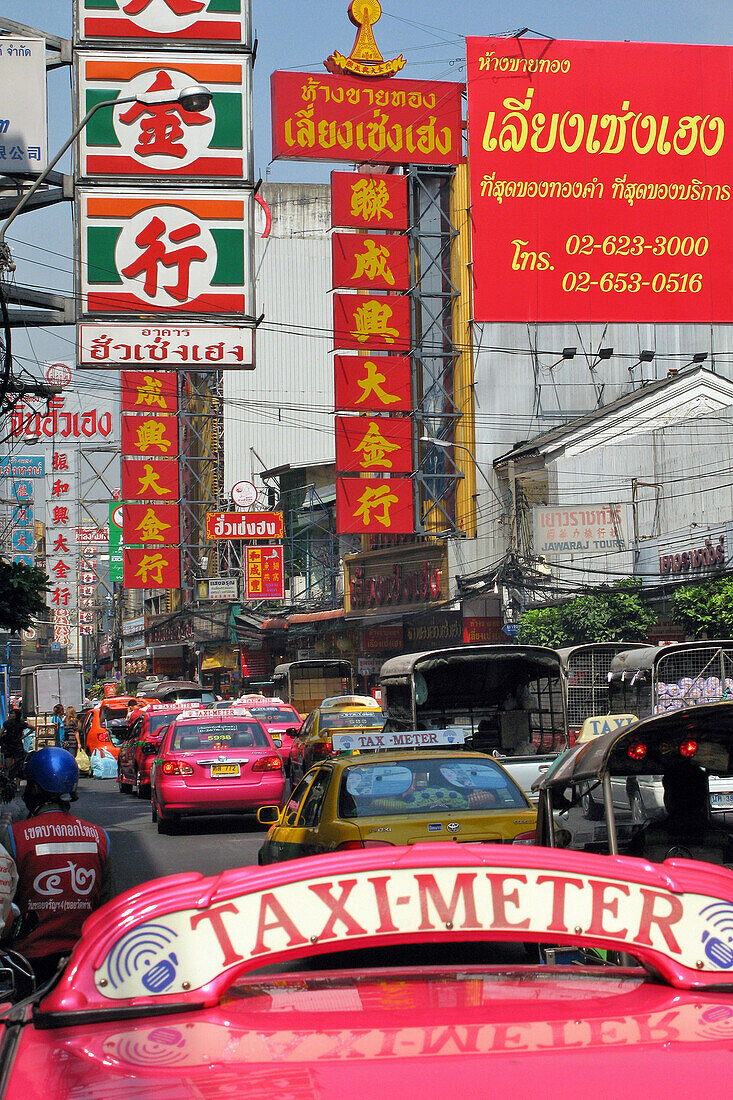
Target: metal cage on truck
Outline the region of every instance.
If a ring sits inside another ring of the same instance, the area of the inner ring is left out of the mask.
[[[616,655],[611,663],[610,682],[611,713],[633,713],[642,718],[705,703],[733,700],[733,639],[675,643],[659,646],[649,646],[625,651]]]
[[[620,653],[643,647],[643,643],[619,642],[590,643],[557,649],[563,664],[569,739],[572,743],[579,736],[585,721],[588,717],[607,713],[609,709],[609,680],[613,659]]]

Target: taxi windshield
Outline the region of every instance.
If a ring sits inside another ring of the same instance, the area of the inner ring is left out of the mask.
[[[171,747],[172,751],[194,751],[215,748],[237,748],[268,747],[269,743],[266,734],[258,722],[235,721],[231,722],[202,723],[189,722],[176,726],[172,734]]]
[[[329,713],[320,715],[320,730],[364,728],[371,729],[382,729],[386,718],[380,710],[360,710],[358,711]]]
[[[339,795],[339,816],[353,818],[394,814],[419,814],[443,812],[501,810],[527,810],[530,803],[510,776],[492,761],[464,760],[437,757],[428,761],[420,759],[352,766],[344,770]]]
[[[261,721],[273,723],[288,723],[291,725],[300,725],[300,719],[292,707],[284,706],[264,706],[248,705],[247,708],[251,713]]]

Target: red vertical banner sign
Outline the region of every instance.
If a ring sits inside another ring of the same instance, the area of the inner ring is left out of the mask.
[[[392,418],[381,416],[336,416],[336,469],[338,473],[354,474],[375,473],[412,473],[412,421],[407,418]]]
[[[333,294],[334,344],[335,348],[408,352],[410,347],[410,327],[409,298],[405,295]]]
[[[408,229],[408,206],[407,177],[403,175],[376,175],[357,173],[331,172],[331,224],[333,228],[354,228],[366,230],[386,230],[390,232],[402,232]]]
[[[406,237],[392,234],[371,234],[337,233],[332,235],[332,281],[334,287],[389,291],[406,291],[410,287],[408,244]]]
[[[348,478],[338,477],[337,482],[337,527],[339,532],[363,534],[367,533],[394,534],[412,533],[414,528],[412,479],[408,478]]]
[[[409,356],[344,356],[336,355],[335,360],[335,403],[337,409],[361,412],[408,412],[412,409],[411,390],[411,368]]]

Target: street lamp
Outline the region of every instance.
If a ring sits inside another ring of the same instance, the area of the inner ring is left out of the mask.
[[[96,112],[105,107],[113,107],[136,102],[148,105],[167,103],[178,103],[187,111],[200,111],[208,107],[212,98],[211,90],[201,85],[192,85],[174,93],[168,90],[141,92],[135,95],[100,101],[93,105],[79,122],[68,139],[21,199],[0,229],[0,266],[9,265],[10,255],[5,240],[6,233],[10,225],[25,208],[32,197]]]
[[[428,435],[424,435],[419,438],[420,442],[431,444],[446,450],[453,448],[460,449],[466,451],[471,459],[477,472],[479,473],[500,505],[504,512],[505,506],[488,477],[481,468],[474,454],[469,447],[463,444],[452,441],[442,439]]]

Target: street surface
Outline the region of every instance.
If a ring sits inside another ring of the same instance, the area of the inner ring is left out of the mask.
[[[175,835],[159,835],[151,819],[150,801],[120,794],[115,780],[96,780],[84,777],[79,784],[79,800],[73,804],[73,812],[107,829],[111,838],[114,882],[117,893],[154,878],[190,871],[211,875],[233,867],[256,864],[258,852],[267,830],[258,824],[254,816],[239,817],[229,816],[184,819]]]

